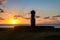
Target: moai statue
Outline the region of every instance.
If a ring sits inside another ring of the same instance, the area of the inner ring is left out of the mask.
[[[32,10],[31,13],[31,27],[35,27],[35,10]]]

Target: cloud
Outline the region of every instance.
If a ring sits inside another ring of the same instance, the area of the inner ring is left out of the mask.
[[[0,20],[4,20],[4,18],[0,17]]]
[[[14,17],[21,17],[21,15],[14,15]]]
[[[57,16],[51,16],[53,17],[50,19],[55,20],[57,21],[60,20],[58,17],[60,17],[60,15],[55,15]]]
[[[40,18],[39,21],[36,22],[39,24],[59,24],[60,22],[60,20],[56,20],[58,19],[53,20],[53,18],[46,19]]]
[[[55,15],[57,16],[52,16],[55,17],[60,17],[60,15]]]
[[[40,16],[35,16],[36,18],[40,18]]]
[[[49,19],[51,17],[47,16],[49,17],[44,17],[44,19]]]
[[[7,0],[0,0],[0,5],[5,4]]]
[[[18,17],[20,17],[24,19],[30,19],[32,18],[28,18],[21,15],[17,15],[13,16],[17,18]]]

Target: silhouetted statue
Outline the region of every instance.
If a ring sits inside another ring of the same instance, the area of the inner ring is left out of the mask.
[[[31,27],[34,27],[35,25],[35,10],[32,10],[31,13]]]

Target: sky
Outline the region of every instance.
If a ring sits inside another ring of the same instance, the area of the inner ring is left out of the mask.
[[[8,24],[7,20],[10,20],[12,18],[13,20],[13,16],[16,15],[22,15],[24,17],[30,17],[30,12],[31,10],[35,10],[36,12],[36,16],[41,16],[38,18],[36,18],[36,23],[39,24],[60,24],[60,0],[6,0],[8,1],[4,4],[5,6],[5,8],[3,10],[6,12],[4,13],[0,13],[1,17],[5,19],[6,20],[0,20],[1,21],[0,24]],[[30,22],[30,20],[29,19],[25,19],[21,17],[17,19],[21,20],[21,23],[24,24],[26,23],[27,24],[31,23]],[[25,20],[26,22],[22,22]],[[0,4],[0,6],[1,6],[1,5]],[[7,18],[7,16],[8,16],[8,17]],[[0,19],[1,19],[1,18],[0,17]],[[6,21],[6,22],[5,23],[5,21]],[[29,22],[27,22],[27,21],[28,21]]]
[[[35,9],[37,11],[37,15],[45,17],[43,16],[49,16],[58,15],[60,12],[60,0],[16,0],[14,3],[12,0],[8,0],[7,5],[7,6],[11,6],[15,7],[15,8],[20,10],[29,11]]]

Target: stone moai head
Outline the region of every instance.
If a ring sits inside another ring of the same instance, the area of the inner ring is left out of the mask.
[[[35,10],[33,10],[32,9],[31,14],[35,14]]]

